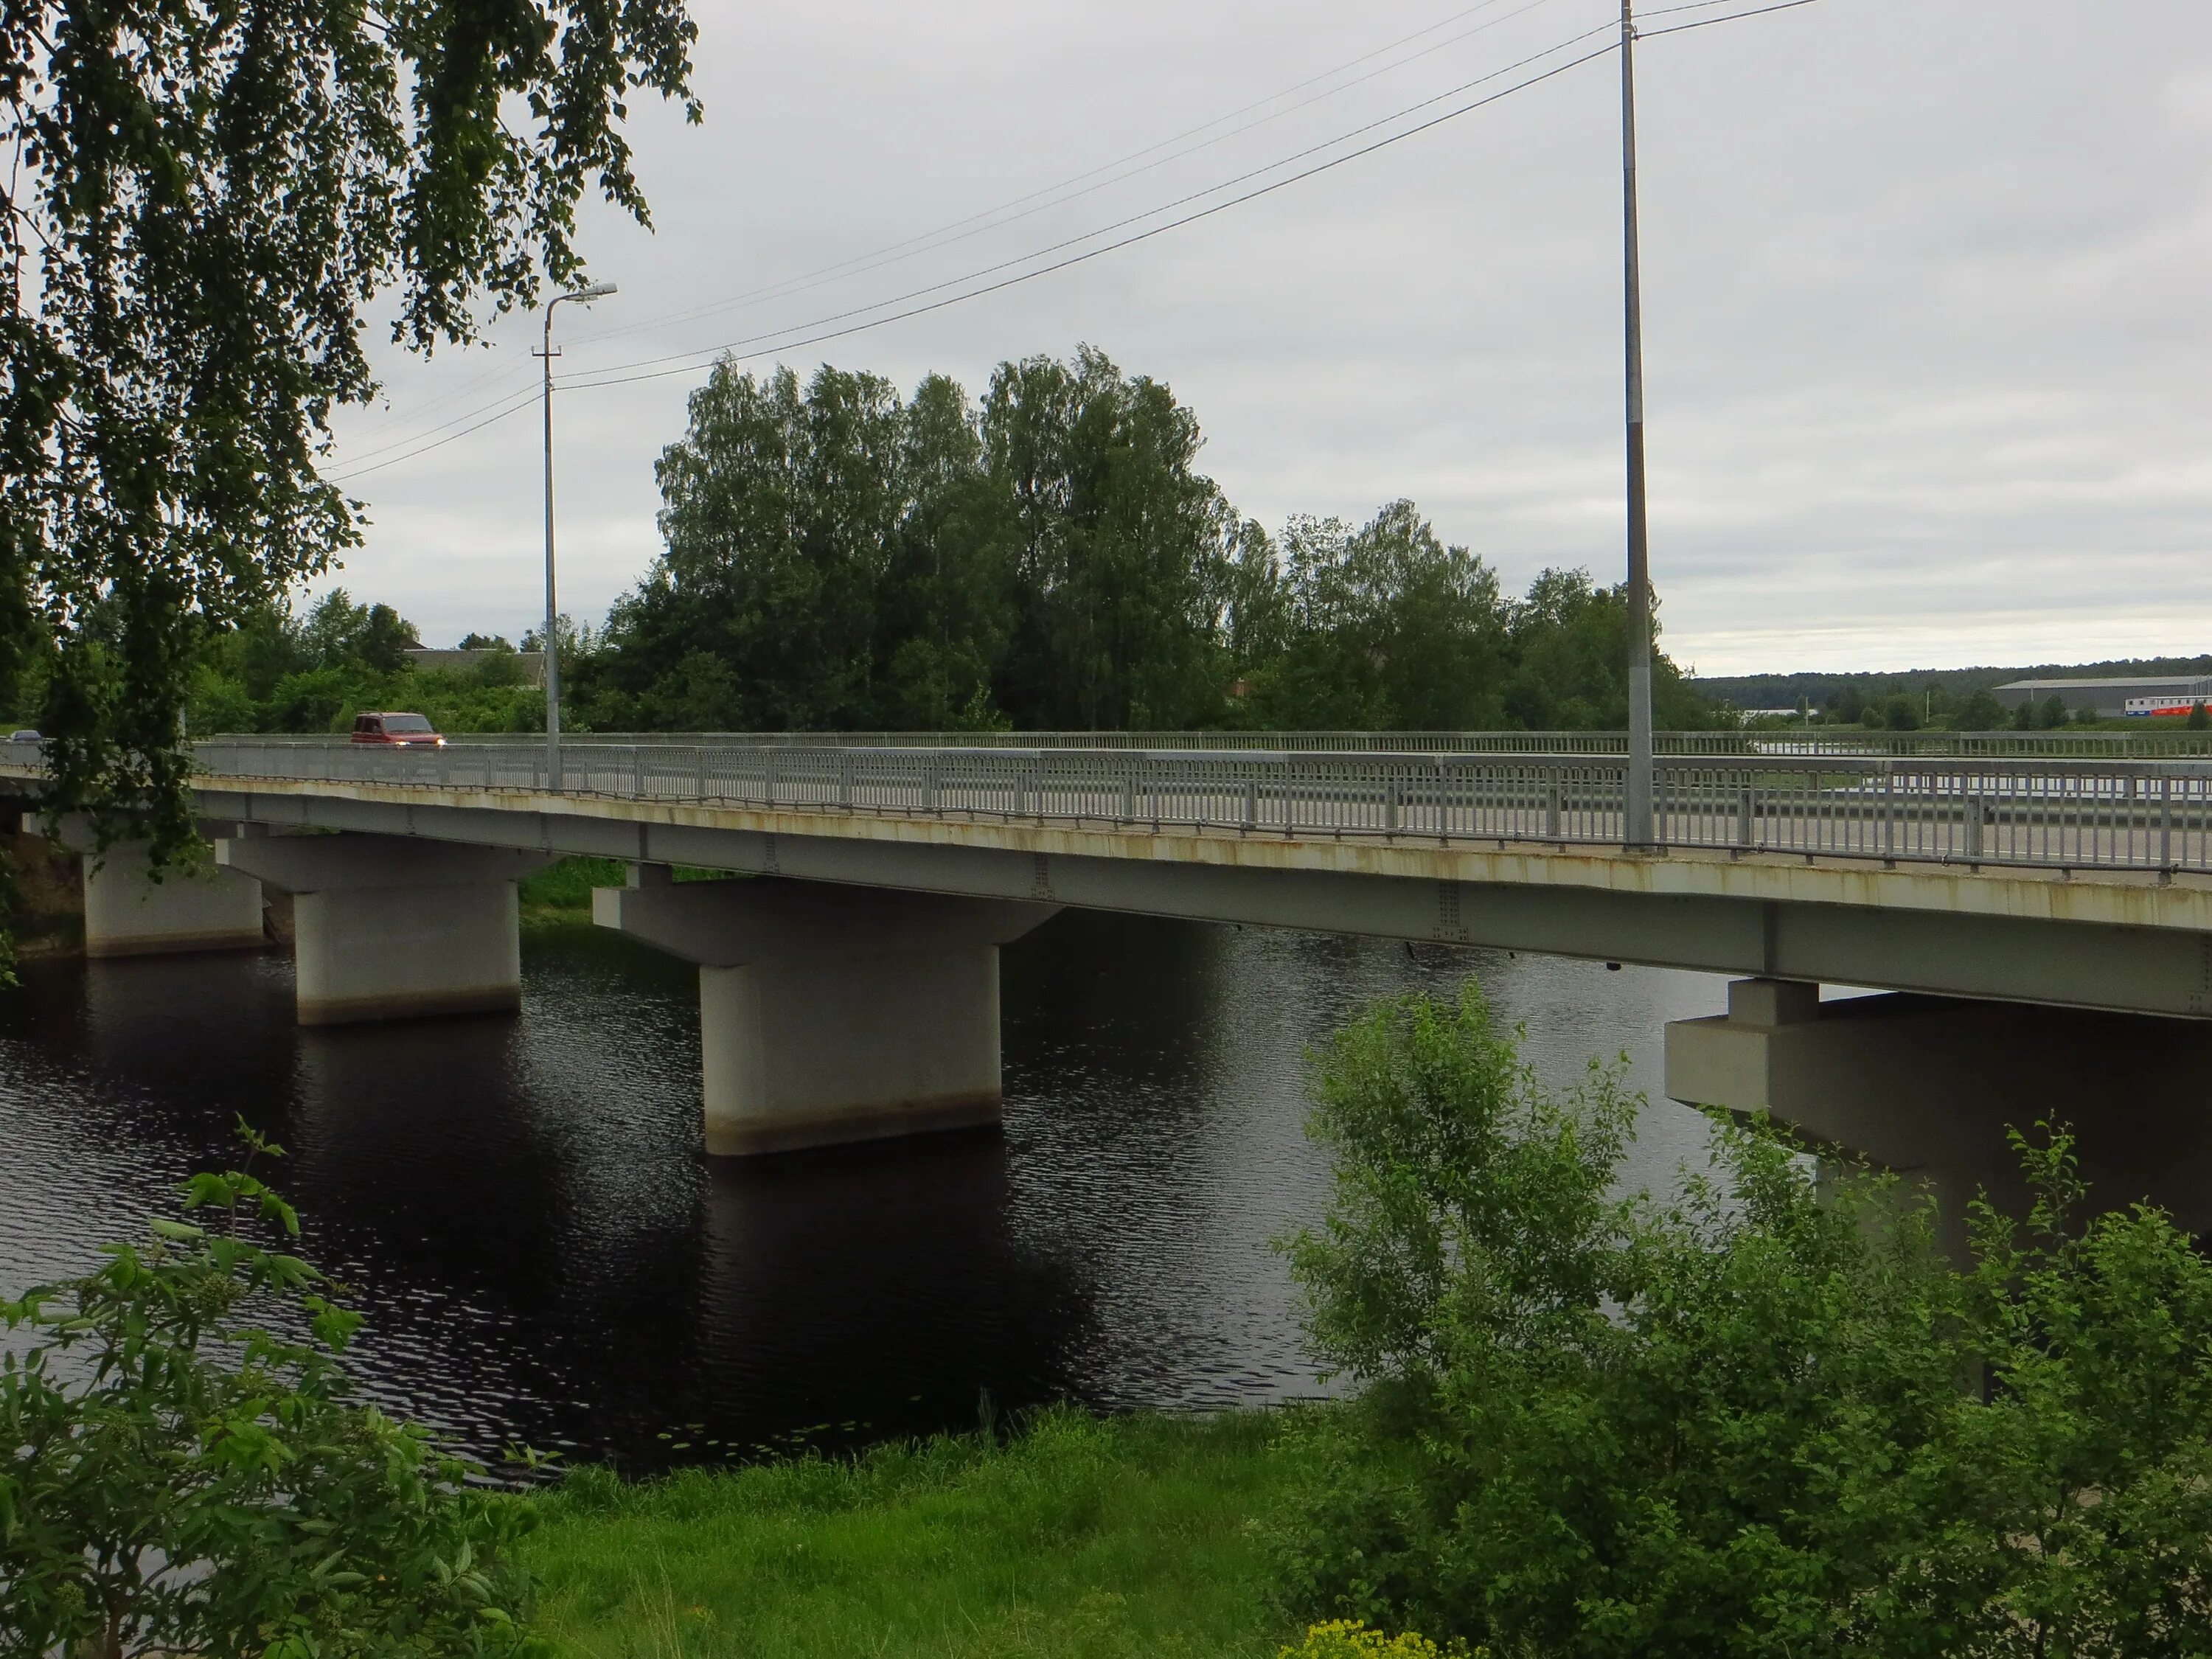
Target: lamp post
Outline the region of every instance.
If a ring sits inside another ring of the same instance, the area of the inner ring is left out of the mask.
[[[1627,454],[1627,556],[1629,651],[1628,680],[1629,726],[1625,800],[1624,842],[1632,848],[1655,846],[1654,771],[1651,695],[1651,599],[1649,568],[1638,209],[1633,46],[1636,37],[1632,0],[1621,0],[1622,119],[1624,185]]]
[[[554,307],[564,301],[590,302],[618,292],[615,283],[601,283],[556,295],[545,304],[543,346],[539,355],[544,362],[543,384],[545,588],[545,618],[542,641],[546,711],[547,789],[556,791],[562,787],[556,623],[557,610],[556,571],[551,363],[556,354],[550,343]]]

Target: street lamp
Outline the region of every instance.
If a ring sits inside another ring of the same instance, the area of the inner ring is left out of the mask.
[[[1632,0],[1621,0],[1620,38],[1626,276],[1628,640],[1629,726],[1625,785],[1623,842],[1629,848],[1650,848],[1656,842],[1651,684],[1651,612],[1646,492],[1645,425],[1634,63],[1635,26]]]
[[[613,283],[600,283],[556,295],[544,307],[544,340],[540,354],[544,364],[542,399],[544,417],[545,592],[545,618],[542,642],[546,716],[547,788],[556,792],[562,787],[556,625],[557,610],[556,576],[551,362],[555,356],[550,334],[554,307],[564,301],[588,302],[618,293]]]

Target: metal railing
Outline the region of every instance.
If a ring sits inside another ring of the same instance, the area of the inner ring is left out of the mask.
[[[1609,732],[646,732],[563,733],[563,749],[609,744],[659,747],[1048,750],[1127,751],[1340,752],[1434,754],[1624,756],[1626,735]],[[1886,732],[1813,729],[1663,732],[1655,734],[1656,752],[1667,757],[1716,757],[1784,755],[1902,758],[1929,757],[2137,759],[2212,758],[2212,732],[2153,729],[2124,732]],[[273,737],[246,734],[210,734],[200,744],[274,743],[319,748],[349,745],[347,734]],[[543,732],[453,734],[453,746],[542,746]]]
[[[1607,754],[1252,749],[834,745],[747,742],[580,743],[565,750],[563,794],[911,817],[1073,823],[1266,835],[1619,847],[1626,765]],[[2212,869],[2212,762],[1762,754],[1712,757],[1668,756],[1657,768],[1657,830],[1663,846],[1950,864],[2169,871]],[[468,791],[544,792],[543,744],[462,744],[424,750],[241,738],[202,740],[196,757],[208,781],[297,781],[416,785]]]

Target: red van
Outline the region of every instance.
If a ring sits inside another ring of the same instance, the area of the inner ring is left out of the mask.
[[[363,714],[357,716],[350,739],[355,744],[391,744],[399,746],[446,746],[446,738],[438,733],[424,716],[413,713],[393,712]]]

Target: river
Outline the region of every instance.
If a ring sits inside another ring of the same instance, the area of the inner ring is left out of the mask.
[[[617,937],[568,927],[526,935],[520,1015],[307,1030],[294,1024],[290,960],[281,951],[26,965],[21,990],[0,995],[0,1289],[82,1270],[106,1240],[136,1236],[185,1173],[228,1159],[226,1133],[239,1115],[290,1149],[275,1179],[304,1212],[304,1252],[343,1282],[368,1320],[349,1364],[368,1397],[433,1425],[487,1459],[515,1442],[636,1470],[975,1425],[980,1414],[1067,1398],[1103,1409],[1217,1407],[1316,1394],[1286,1275],[1269,1242],[1326,1202],[1327,1164],[1303,1137],[1304,1053],[1374,998],[1416,988],[1450,995],[1472,974],[1504,1019],[1527,1024],[1527,1054],[1549,1083],[1570,1085],[1594,1056],[1627,1054],[1630,1085],[1648,1093],[1630,1179],[1662,1186],[1705,1146],[1705,1121],[1659,1096],[1663,1023],[1723,1008],[1725,982],[1711,976],[1432,946],[1068,912],[1004,952],[1005,1129],[723,1166],[700,1151],[694,970]]]

